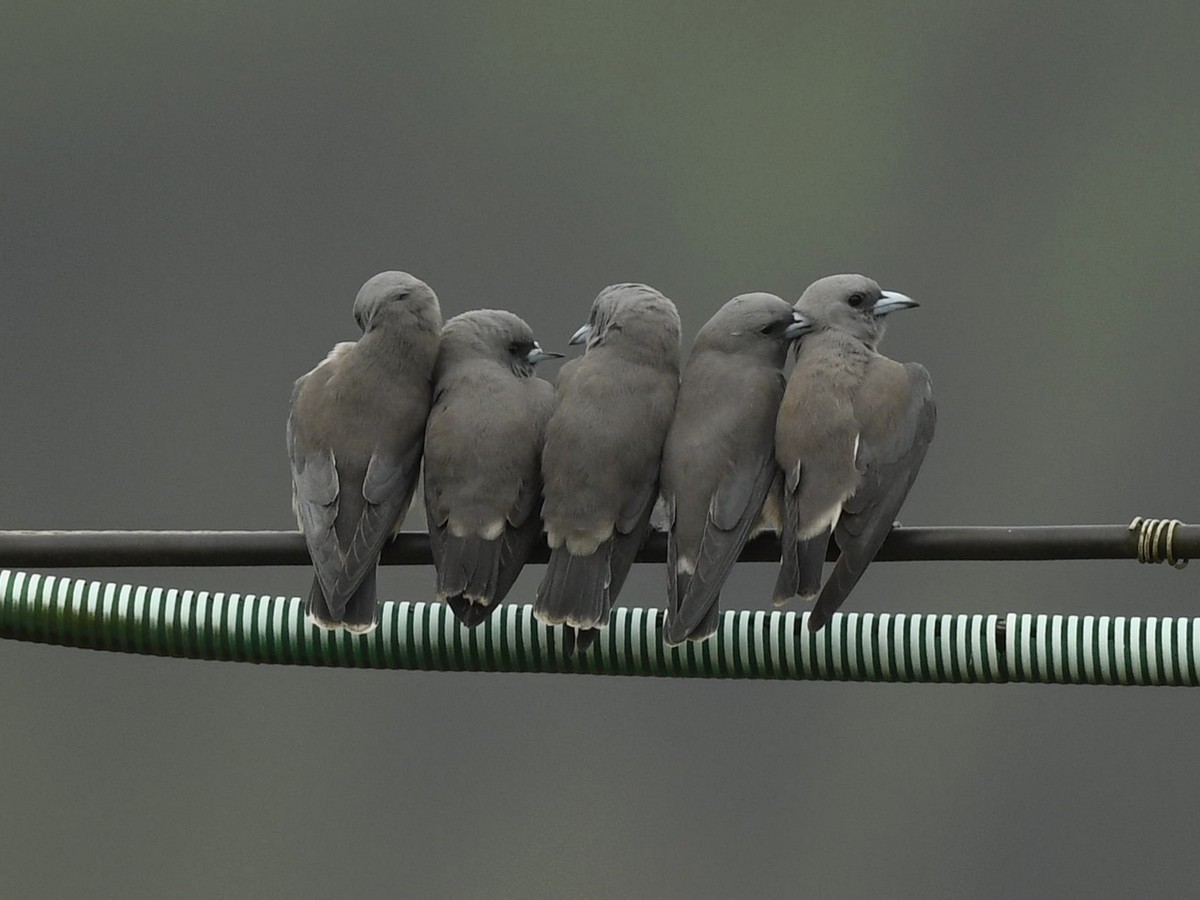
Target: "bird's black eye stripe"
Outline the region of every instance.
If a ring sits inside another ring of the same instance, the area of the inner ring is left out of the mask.
[[[860,292],[854,292],[848,299],[849,305],[854,308],[860,308],[866,299],[866,295]]]
[[[526,356],[533,348],[533,343],[526,341],[514,341],[509,346],[509,352],[515,356],[522,357]]]

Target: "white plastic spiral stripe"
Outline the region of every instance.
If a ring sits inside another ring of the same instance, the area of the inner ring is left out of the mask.
[[[790,611],[728,611],[722,615],[715,638],[670,649],[662,645],[658,610],[619,607],[591,650],[568,657],[563,654],[563,631],[538,624],[529,607],[505,604],[475,630],[463,629],[443,605],[424,602],[382,604],[379,627],[369,635],[322,631],[304,620],[302,600],[110,584],[0,570],[0,638],[168,656],[331,666],[457,670],[551,671],[751,678],[1143,684],[1152,685],[1197,684],[1200,618],[1025,615],[986,616],[849,613],[835,615],[820,633],[807,630],[809,614]]]

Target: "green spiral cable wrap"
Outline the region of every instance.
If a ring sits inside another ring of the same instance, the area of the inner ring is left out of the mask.
[[[662,642],[659,610],[616,608],[609,626],[586,654],[564,654],[562,629],[536,623],[528,606],[506,604],[477,629],[464,629],[442,603],[388,602],[381,605],[379,626],[367,635],[322,631],[304,620],[301,599],[143,587],[0,570],[0,637],[55,645],[172,657],[262,663],[439,671],[545,672],[678,677],[955,683],[1051,683],[1197,685],[1200,618],[1019,615],[838,614],[820,633],[808,632],[805,612],[725,611],[714,639],[670,648]]]

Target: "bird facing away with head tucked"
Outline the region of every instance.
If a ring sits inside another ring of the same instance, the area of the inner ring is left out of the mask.
[[[675,304],[648,285],[625,283],[604,288],[593,302],[589,320],[571,339],[571,344],[586,343],[585,354],[563,366],[558,379],[559,405],[550,420],[542,459],[544,505],[542,513],[551,556],[533,608],[538,619],[546,624],[564,623],[580,630],[606,626],[611,607],[648,532],[651,514],[658,497],[662,447],[673,413],[679,381],[681,325]],[[587,633],[580,635],[581,645],[591,641]]]
[[[442,323],[438,300],[428,285],[407,273],[391,271],[378,274],[364,283],[354,302],[354,317],[363,333],[358,341],[338,344],[322,363],[294,383],[286,436],[293,479],[293,506],[316,570],[306,609],[307,616],[325,629],[341,627],[357,632],[370,630],[376,622],[376,569],[381,550],[402,522],[416,485],[432,391],[432,375]]]
[[[510,312],[486,309],[464,313],[448,320],[443,329],[434,380],[434,398],[425,436],[424,481],[425,508],[437,577],[437,592],[463,624],[473,628],[493,612],[512,586],[541,535],[541,456],[545,429],[557,401],[553,386],[533,373],[538,361],[563,355],[542,350],[527,322]]]
[[[663,450],[662,493],[668,520],[668,599],[664,635],[668,644],[710,637],[718,627],[720,590],[747,540],[761,526],[777,530],[777,495],[763,523],[764,502],[779,488],[774,449],[776,419],[785,387],[784,367],[789,346],[807,325],[793,306],[772,293],[749,293],[731,299],[700,330],[682,375],[676,410]]]
[[[783,473],[782,561],[775,591],[775,603],[783,603],[795,594],[817,601],[808,620],[811,630],[820,629],[843,603],[883,543],[923,461],[934,432],[936,415],[928,372],[919,363],[900,364],[876,352],[887,314],[919,305],[904,295],[881,290],[875,281],[859,275],[835,275],[813,282],[795,305],[811,330],[799,340],[794,367],[781,405],[776,428],[776,456]],[[822,588],[822,568],[832,533],[841,552],[830,576]]]

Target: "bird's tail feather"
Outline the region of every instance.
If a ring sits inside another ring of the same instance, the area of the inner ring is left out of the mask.
[[[571,634],[573,639],[571,649],[566,653],[569,655],[585,652],[591,647],[601,632],[599,628],[584,629],[576,630],[567,626],[566,631]]]
[[[347,603],[342,620],[344,627],[353,632],[362,633],[372,630],[377,625],[377,567],[371,567],[367,572]]]
[[[895,480],[887,492],[876,504],[877,510],[886,510],[890,512],[864,517],[860,514],[854,517],[842,516],[837,527],[837,542],[841,551],[833,571],[821,592],[809,621],[809,628],[814,631],[819,630],[841,606],[881,547],[894,525],[893,517],[915,479],[920,461],[924,455],[923,448],[905,477]]]
[[[828,580],[822,589],[808,621],[809,630],[816,631],[823,627],[842,604],[865,571],[867,565],[855,566],[844,552],[839,558]]]
[[[718,593],[714,598],[713,602],[702,621],[690,634],[689,638],[696,641],[703,640],[715,634],[721,621],[721,613]]]
[[[686,596],[691,579],[689,573],[677,571],[677,565],[669,549],[668,558],[668,599],[663,630],[664,641],[669,645],[677,645],[687,638],[687,633],[682,629],[679,619],[679,609],[680,599]],[[673,547],[674,541],[670,540],[668,547]]]
[[[377,623],[377,569],[371,568],[365,575],[347,602],[339,617],[331,611],[324,592],[318,579],[314,577],[305,606],[306,615],[321,628],[328,630],[334,630],[344,627],[348,630],[356,632],[370,631]]]
[[[611,602],[609,594],[610,576],[609,562],[612,549],[612,539],[601,544],[593,554],[586,556],[573,556],[564,545],[552,550],[545,575],[538,589],[534,607],[535,616],[546,625],[564,623],[580,629],[589,629],[606,623]]]
[[[331,614],[324,592],[318,578],[314,577],[310,591],[305,603],[305,610],[306,616],[315,622],[319,627],[329,630],[337,629],[341,623]]]
[[[517,580],[529,556],[539,541],[542,528],[540,516],[531,513],[522,525],[507,527],[501,539],[499,566],[492,604],[497,605],[505,598]]]
[[[828,528],[817,535],[806,540],[799,541],[795,544],[798,566],[796,591],[803,600],[811,600],[820,593],[824,565],[830,538],[830,532]]]
[[[796,532],[793,520],[793,512],[790,508],[790,496],[785,495],[785,499],[781,538],[781,561],[774,592],[774,603],[778,606],[790,600],[797,592],[800,579]]]
[[[442,549],[442,558],[437,573],[437,591],[440,596],[453,596],[462,595],[472,600],[484,601],[484,605],[490,605],[494,599],[499,568],[501,544],[500,539],[488,540],[477,537],[459,537],[445,534]]]
[[[678,613],[680,601],[686,594],[689,577],[686,572],[680,572],[678,568],[678,549],[674,531],[668,532],[667,543],[667,595],[666,618],[667,623]]]
[[[782,559],[773,594],[773,601],[776,606],[782,605],[795,596],[797,592],[798,572],[795,563],[795,554],[793,550],[790,556],[785,545]]]
[[[607,624],[608,612],[619,594],[636,558],[651,530],[651,518],[658,494],[655,490],[641,512],[639,518],[631,531],[626,534],[617,529],[609,541],[611,545],[609,562],[610,582],[607,586],[608,602],[601,625]]]
[[[460,594],[445,597],[445,601],[461,624],[469,628],[474,628],[491,616],[499,606],[498,601],[488,605],[475,602]]]
[[[665,629],[664,634],[668,644],[674,645],[681,644],[684,640],[701,641],[712,637],[718,629],[721,615],[719,593],[713,596],[711,603],[698,623],[693,627],[691,631],[684,634],[673,633]]]

